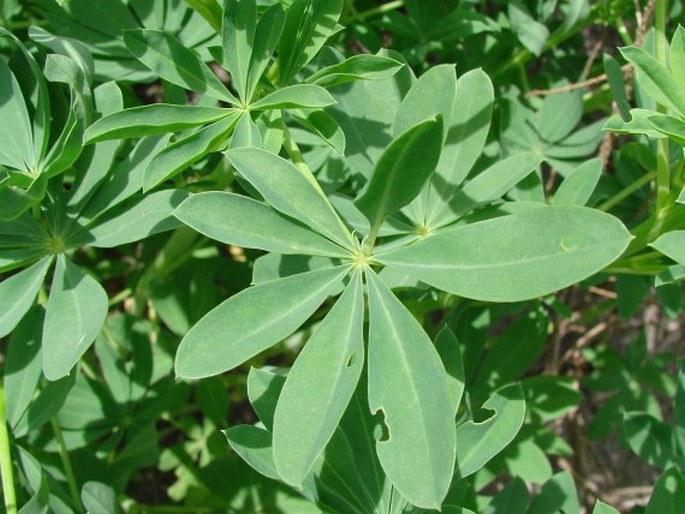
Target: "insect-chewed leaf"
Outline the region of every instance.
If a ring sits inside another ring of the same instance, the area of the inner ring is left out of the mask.
[[[379,161],[365,191],[355,202],[359,208],[371,222],[372,227],[381,223],[384,217],[398,210],[411,202],[419,193],[437,164],[442,144],[442,119],[438,115],[436,118],[424,121],[414,126],[395,139],[385,151]]]
[[[102,118],[89,127],[84,134],[84,142],[89,143],[112,139],[136,138],[148,135],[156,135],[183,130],[191,127],[208,123],[231,115],[234,111],[229,109],[210,107],[163,104],[152,104],[119,111]]]
[[[0,283],[0,337],[4,337],[12,331],[32,305],[49,267],[52,262],[52,257],[48,255],[32,266],[9,278]]]
[[[188,198],[175,210],[175,216],[184,223],[206,236],[224,243],[250,248],[255,248],[282,254],[308,254],[335,257],[343,257],[351,255],[334,243],[294,221],[288,219],[267,205],[263,203],[244,196],[226,192],[203,192]]]
[[[494,411],[494,415],[482,422],[467,421],[456,429],[457,451],[457,457],[456,472],[459,478],[464,478],[479,470],[491,459],[506,447],[514,438],[521,428],[525,417],[526,407],[523,391],[519,383],[502,388],[494,393],[483,405],[484,409]]]
[[[94,340],[100,331],[108,310],[108,300],[106,292],[96,280],[60,253],[58,258],[47,305],[43,334],[43,370],[47,380],[56,380],[67,375],[75,364]]]
[[[195,379],[215,375],[232,369],[289,335],[305,321],[335,289],[340,281],[349,271],[349,266],[341,266],[295,275],[249,288],[226,300],[203,317],[186,335],[180,345],[176,356],[175,369],[178,377]]]
[[[297,486],[301,485],[333,434],[350,401],[362,371],[364,359],[363,328],[363,301],[361,273],[357,271],[345,291],[301,352],[288,375],[276,408],[274,423],[274,460],[282,480]]]
[[[551,206],[462,226],[437,233],[413,244],[376,256],[377,261],[415,277],[435,287],[464,297],[488,301],[514,302],[534,298],[561,289],[584,279],[601,270],[621,255],[632,238],[619,219],[604,213],[580,206]]]
[[[671,467],[663,473],[654,486],[651,497],[646,509],[645,514],[676,514],[685,511],[685,478],[680,470],[675,467]]]
[[[252,148],[230,149],[226,154],[233,166],[254,186],[270,205],[279,211],[302,222],[326,237],[346,248],[354,250],[354,245],[352,236],[344,225],[317,183],[313,176],[309,176],[297,167],[279,156],[262,149]]]
[[[384,470],[397,489],[414,505],[427,508],[438,508],[447,492],[451,481],[455,459],[455,438],[454,413],[444,366],[430,339],[412,315],[386,287],[372,270],[368,270],[369,334],[368,356],[369,404],[372,412],[382,412],[388,436],[377,441],[376,450]]]

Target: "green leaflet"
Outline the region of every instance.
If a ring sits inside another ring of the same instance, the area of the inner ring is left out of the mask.
[[[682,116],[685,115],[685,94],[669,71],[653,57],[648,54],[645,50],[635,47],[624,47],[620,49],[622,56],[635,67],[637,74],[637,78],[640,84],[651,97],[659,103],[671,109],[674,113],[678,113]]]
[[[355,203],[370,221],[372,233],[379,229],[385,217],[410,203],[420,191],[434,169],[439,159],[442,137],[442,121],[439,116],[434,119],[424,121],[414,126],[398,137],[390,144],[381,157],[365,190]]]
[[[164,190],[141,196],[136,202],[130,201],[121,209],[117,209],[113,212],[108,212],[104,219],[98,219],[94,227],[88,230],[88,236],[94,239],[90,245],[101,248],[109,248],[132,242],[138,241],[157,233],[177,228],[180,224],[173,216],[173,212],[187,196],[187,192],[180,190]]]
[[[573,206],[551,206],[515,214],[475,223],[436,233],[408,246],[377,255],[375,260],[410,275],[438,288],[464,297],[482,300],[509,302],[525,300],[550,293],[582,280],[601,270],[622,254],[632,237],[619,220],[609,215],[588,208]]]
[[[675,468],[670,468],[662,474],[654,486],[652,495],[646,509],[645,514],[678,514],[685,511],[685,478],[679,470]]]
[[[328,66],[316,72],[305,79],[305,83],[315,84],[324,87],[329,87],[360,79],[369,80],[380,80],[388,78],[395,74],[404,64],[388,57],[379,55],[371,55],[363,54],[353,56],[337,64]]]
[[[435,174],[432,178],[427,209],[427,221],[429,226],[441,225],[455,218],[449,207],[449,201],[457,187],[461,184],[483,151],[489,131],[494,101],[494,93],[493,86],[488,76],[481,69],[468,71],[457,80],[457,96],[453,106],[450,123],[447,127],[447,135]]]
[[[685,469],[685,429],[667,424],[646,413],[629,413],[624,415],[622,430],[625,440],[634,453],[647,463],[661,469],[667,469],[672,466],[676,466],[680,469]]]
[[[339,282],[350,270],[346,265],[317,271],[303,273],[249,288],[226,300],[207,314],[186,334],[177,351],[175,364],[176,376],[184,378],[202,378],[228,371],[288,336],[306,320],[336,288]]]
[[[387,429],[387,436],[376,441],[376,450],[384,470],[396,488],[414,505],[426,508],[439,508],[451,482],[455,456],[455,432],[452,403],[450,399],[445,369],[431,341],[413,316],[383,284],[373,271],[367,270],[369,313],[368,371],[369,389],[369,404],[372,412],[380,413]]]
[[[49,267],[52,262],[52,255],[43,258],[32,266],[14,275],[0,283],[0,337],[5,337],[13,330],[32,305],[43,281]]]
[[[663,234],[653,242],[650,245],[668,257],[674,260],[680,264],[685,265],[685,230],[674,230]]]
[[[583,112],[583,104],[582,93],[579,91],[572,91],[553,95],[549,95],[545,97],[540,108],[537,113],[537,124],[536,128],[541,140],[547,143],[559,143],[571,133],[581,120]]]
[[[117,503],[116,494],[113,488],[100,482],[90,481],[83,484],[81,492],[81,499],[89,514],[111,514],[119,511]]]
[[[211,152],[219,149],[226,139],[228,134],[233,128],[238,119],[238,114],[233,114],[201,128],[192,134],[176,141],[155,155],[149,163],[144,174],[144,191],[146,192],[179,173],[196,161]]]
[[[669,63],[672,75],[681,90],[685,87],[685,29],[680,25],[678,25],[671,41],[669,56]]]
[[[238,103],[236,99],[213,73],[205,63],[201,61],[197,55],[172,36],[162,31],[147,29],[124,30],[124,40],[128,48],[138,60],[165,80],[183,88],[234,104]]]
[[[281,109],[304,108],[322,108],[332,105],[336,103],[335,99],[323,88],[319,86],[310,84],[296,84],[279,89],[267,95],[250,105],[251,110]]]
[[[102,286],[92,277],[70,261],[61,253],[58,257],[47,306],[43,334],[43,371],[47,379],[53,381],[68,375],[71,369],[94,340],[98,334],[105,319],[108,309],[108,297]]]
[[[247,103],[247,87],[248,77],[257,24],[257,6],[255,0],[224,0],[224,10],[222,28],[223,51],[226,68],[230,72],[233,85],[243,103]]]
[[[350,257],[349,253],[327,239],[292,220],[285,217],[267,205],[247,197],[227,192],[205,192],[191,196],[179,206],[174,214],[179,220],[210,238],[229,244],[284,254],[307,254],[334,257]]]
[[[494,415],[482,422],[469,421],[457,427],[456,432],[457,450],[455,475],[462,479],[474,473],[480,469],[511,442],[522,427],[526,411],[526,405],[523,391],[520,384],[513,384],[499,389],[483,404],[483,408],[494,411]]]
[[[230,149],[225,153],[236,170],[254,186],[270,205],[279,211],[309,226],[316,231],[349,250],[354,250],[354,239],[342,222],[314,178],[283,158],[264,150],[255,148]]]
[[[0,121],[0,164],[22,171],[35,171],[36,157],[33,144],[31,123],[26,105],[18,82],[11,70],[3,59],[0,59]]]
[[[455,71],[455,65],[445,64],[431,68],[418,78],[401,102],[393,123],[392,130],[393,136],[397,137],[424,120],[440,115],[443,121],[445,130],[450,126],[457,88],[457,81]]]
[[[223,431],[232,449],[251,466],[261,474],[269,478],[276,480],[281,480],[274,463],[272,444],[272,435],[268,430],[256,426],[244,425],[238,425]]]
[[[542,162],[542,157],[530,152],[523,152],[497,162],[473,178],[448,201],[452,211],[452,217],[457,217],[467,213],[479,206],[492,202],[500,198],[527,176]]]
[[[577,205],[582,206],[587,204],[599,181],[602,171],[602,163],[600,159],[592,159],[580,165],[567,176],[566,176],[554,195],[553,203],[557,205]]]
[[[247,390],[248,398],[260,420],[269,431],[273,431],[274,414],[277,402],[286,379],[284,371],[279,369],[256,368],[252,367],[248,372],[247,383]]]
[[[662,115],[647,116],[647,121],[659,132],[667,136],[681,146],[685,146],[685,123],[679,119],[674,117],[662,114]]]
[[[362,291],[361,272],[357,271],[348,286],[299,355],[288,375],[275,410],[273,443],[275,464],[282,479],[288,483],[298,486],[303,482],[335,431],[351,399],[362,371],[364,360],[363,324],[364,302]]]
[[[249,112],[246,111],[241,114],[239,119],[235,126],[231,140],[231,148],[250,147],[262,148],[262,140],[259,128],[252,119]]]
[[[592,514],[620,514],[619,511],[608,505],[598,500],[597,501],[594,508]]]
[[[542,485],[538,493],[533,499],[527,514],[556,514],[559,512],[566,514],[580,514],[580,508],[576,488],[573,478],[569,472],[565,471],[556,474]]]
[[[288,83],[321,49],[329,37],[339,29],[338,20],[343,7],[343,0],[294,0],[286,12],[286,19],[278,50],[279,83],[283,85]]]
[[[263,73],[270,62],[274,51],[278,43],[283,30],[285,19],[285,12],[280,2],[270,7],[261,17],[257,25],[254,43],[252,51],[248,76],[247,89],[245,101],[249,103]]]
[[[528,490],[525,482],[521,478],[516,477],[503,488],[494,498],[487,508],[484,514],[525,514],[528,506],[529,498]]]
[[[160,104],[151,104],[119,111],[104,117],[89,126],[84,135],[84,144],[113,139],[136,138],[148,135],[157,135],[180,131],[198,125],[203,125],[233,115],[235,111],[231,109],[184,105]]]
[[[6,420],[9,426],[13,431],[31,405],[42,374],[42,359],[41,348],[42,326],[44,318],[44,309],[37,304],[23,317],[10,336],[6,349],[3,378],[5,400],[6,404]]]
[[[451,400],[452,400],[454,417],[456,416],[465,388],[465,380],[463,359],[459,343],[453,331],[446,324],[440,331],[436,337],[435,344],[436,349],[441,358],[447,372],[448,387]]]

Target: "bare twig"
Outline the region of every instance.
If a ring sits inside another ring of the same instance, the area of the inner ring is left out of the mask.
[[[590,79],[567,85],[555,88],[547,89],[537,89],[529,91],[526,95],[527,97],[534,96],[544,96],[562,93],[584,88],[597,86],[608,80],[607,74],[602,74]],[[629,64],[624,64],[621,68],[625,75],[633,67]]]

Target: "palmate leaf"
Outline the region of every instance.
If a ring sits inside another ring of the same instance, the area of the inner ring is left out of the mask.
[[[270,152],[255,148],[239,148],[227,151],[226,155],[236,170],[254,186],[269,204],[277,210],[301,222],[345,248],[354,251],[355,245],[354,239],[333,208],[313,176],[309,175],[288,161]]]
[[[414,505],[426,508],[439,508],[451,482],[455,459],[455,429],[446,371],[430,339],[412,315],[371,270],[367,270],[369,313],[368,371],[369,379],[369,404],[372,412],[382,412],[388,436],[376,442],[376,451],[385,472],[398,490]]]
[[[439,232],[410,245],[375,256],[377,261],[423,281],[435,287],[464,297],[488,301],[512,302],[525,300],[550,293],[578,282],[601,270],[621,255],[631,240],[631,236],[619,220],[604,213],[578,206],[551,206],[484,221]]]
[[[322,270],[303,273],[249,288],[226,300],[203,317],[184,337],[176,354],[175,369],[178,377],[194,379],[207,377],[227,371],[241,364],[289,335],[311,316],[314,312],[337,287],[339,282],[350,271],[347,265]]]
[[[360,377],[364,363],[363,322],[364,301],[362,293],[361,272],[357,271],[346,289],[302,351],[290,370],[276,407],[274,423],[274,460],[281,478],[291,484],[298,486],[303,482],[333,434],[350,401]]]
[[[98,335],[108,310],[108,301],[106,292],[96,280],[70,261],[64,254],[59,254],[47,305],[43,334],[43,370],[46,378],[53,381],[66,376],[74,365]]]
[[[190,197],[179,206],[174,214],[182,222],[210,238],[226,243],[248,248],[255,248],[282,254],[303,254],[336,257],[346,257],[351,255],[336,244],[292,220],[290,220],[265,204],[244,196],[226,192],[203,192]]]

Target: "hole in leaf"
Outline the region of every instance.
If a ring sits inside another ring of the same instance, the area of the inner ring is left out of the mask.
[[[376,441],[381,442],[390,440],[390,430],[388,426],[385,421],[385,414],[383,409],[378,409],[373,415],[373,436]]]
[[[349,368],[353,365],[356,360],[356,352],[352,352],[348,357],[346,363],[346,367]]]
[[[493,417],[496,413],[494,410],[485,408],[479,408],[474,411],[473,417],[473,421],[477,423],[482,423]]]

